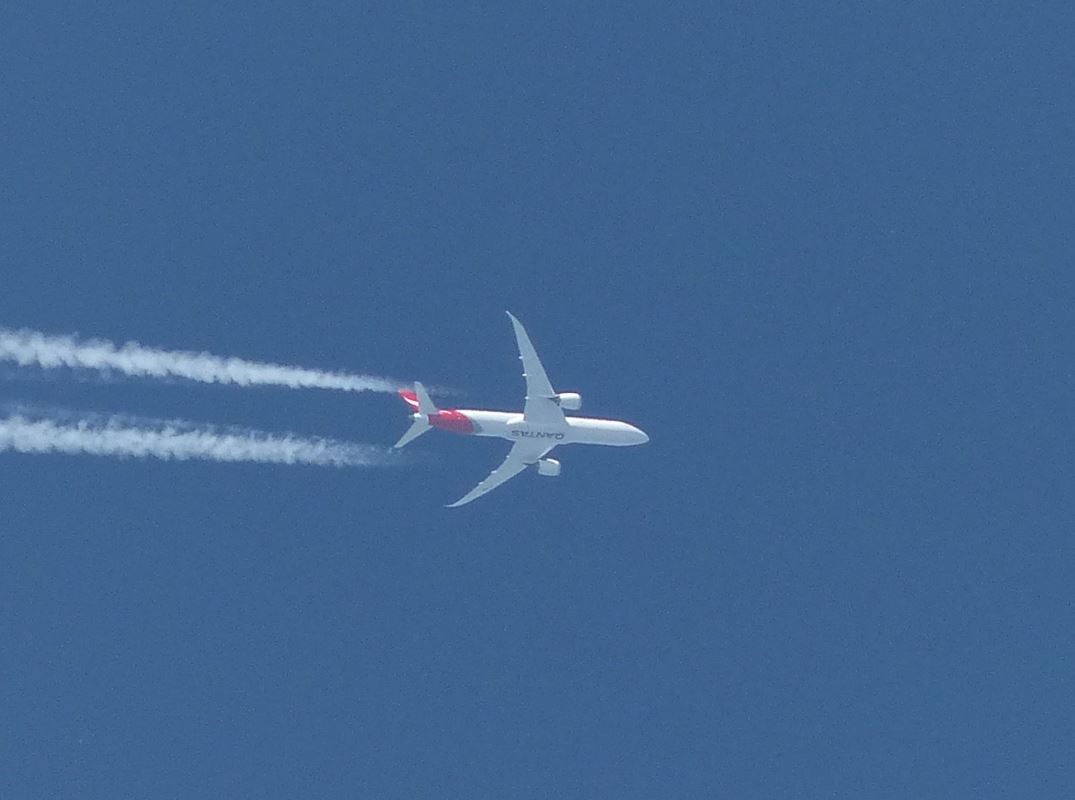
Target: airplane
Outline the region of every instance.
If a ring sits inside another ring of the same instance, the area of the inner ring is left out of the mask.
[[[622,421],[583,417],[565,416],[564,410],[577,411],[581,409],[582,395],[572,392],[558,393],[554,391],[535,349],[525,329],[516,317],[507,312],[514,329],[526,384],[525,404],[522,413],[464,409],[437,409],[422,383],[415,381],[414,390],[400,390],[399,394],[412,410],[412,424],[394,447],[401,448],[433,428],[459,434],[504,438],[514,443],[503,463],[466,495],[445,507],[453,508],[467,504],[498,487],[531,466],[535,467],[539,475],[553,477],[560,475],[560,461],[546,457],[555,447],[568,444],[586,444],[616,446],[642,445],[649,441],[648,435],[637,427]]]

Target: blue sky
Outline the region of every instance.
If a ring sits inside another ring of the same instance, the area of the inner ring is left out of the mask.
[[[564,448],[558,481],[527,474],[467,508],[444,510],[503,457],[504,443],[431,435],[412,446],[429,457],[402,469],[347,469],[0,454],[1,795],[15,797],[1071,797],[1075,787],[1071,407],[1074,16],[1064,10],[808,7],[761,3],[723,6],[359,9],[343,3],[310,11],[132,4],[5,11],[0,31],[0,324],[457,386],[459,406],[518,407],[523,390],[506,308],[524,320],[556,386],[583,392],[586,412],[637,422],[653,440],[634,449]],[[0,400],[95,412],[124,412],[390,445],[406,427],[405,408],[392,396],[111,379],[3,368]]]

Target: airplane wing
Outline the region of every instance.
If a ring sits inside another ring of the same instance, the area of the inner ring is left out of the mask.
[[[466,504],[491,491],[512,478],[536,462],[556,446],[537,442],[520,440],[514,444],[503,463],[473,489],[457,501],[446,506],[450,508]]]
[[[526,383],[526,399],[524,409],[524,419],[529,422],[540,424],[564,424],[564,415],[556,399],[556,395],[533,345],[524,327],[511,313],[507,312],[513,324],[524,372]]]

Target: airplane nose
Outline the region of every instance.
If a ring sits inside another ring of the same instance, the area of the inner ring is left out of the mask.
[[[645,432],[640,429],[635,428],[635,433],[638,438],[637,444],[644,444],[649,442],[650,438]]]

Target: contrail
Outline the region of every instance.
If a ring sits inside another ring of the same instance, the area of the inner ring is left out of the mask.
[[[187,351],[172,351],[146,347],[136,342],[127,342],[120,347],[109,341],[94,339],[80,340],[72,336],[53,336],[25,329],[15,330],[0,329],[0,360],[47,369],[66,367],[118,372],[130,376],[165,378],[181,378],[207,383],[233,384],[242,386],[269,385],[297,388],[319,388],[358,392],[395,392],[401,383],[384,378],[312,369],[232,358]]]
[[[179,421],[144,421],[137,425],[131,425],[126,417],[92,417],[69,423],[50,419],[34,419],[17,413],[0,420],[0,452],[86,454],[105,456],[183,460],[195,459],[226,462],[249,462],[273,464],[303,464],[340,467],[374,466],[398,461],[377,447],[327,439],[272,435],[254,430],[232,429],[225,430]]]

